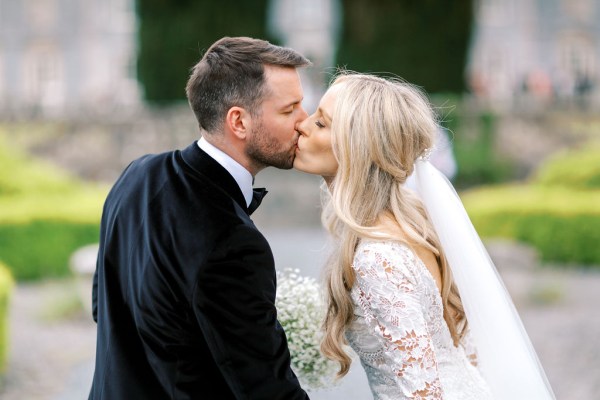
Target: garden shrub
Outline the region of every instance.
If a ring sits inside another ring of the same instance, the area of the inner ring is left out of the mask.
[[[98,241],[99,227],[102,205],[107,193],[107,187],[83,183],[57,167],[43,163],[26,156],[15,149],[9,149],[0,142],[0,256],[11,268],[14,278],[18,280],[31,280],[43,278],[64,276],[69,274],[68,260],[72,252],[84,245]]]
[[[62,277],[70,274],[68,262],[71,254],[77,249],[87,244],[98,242],[99,228],[98,223],[78,223],[65,221],[41,220],[33,220],[27,223],[9,224],[0,224],[0,245],[2,256],[12,267],[13,274],[18,281],[35,280],[48,277]]]
[[[28,157],[23,153],[17,149],[7,146],[0,135],[0,196],[13,195],[31,193],[61,193],[65,191],[71,191],[75,189],[79,186],[79,182],[64,171],[53,165]]]
[[[9,270],[4,264],[0,262],[0,376],[5,372],[8,359],[9,337],[9,303],[13,286],[13,280]]]
[[[504,185],[477,189],[461,194],[462,199],[477,230],[482,237],[504,237],[528,243],[535,247],[544,261],[552,262],[575,263],[587,265],[600,265],[600,194],[600,190],[583,191],[560,187],[544,186],[533,183],[526,185]]]
[[[535,181],[546,186],[560,186],[586,190],[591,189],[595,189],[600,190],[600,144],[594,144],[582,150],[564,152],[556,155],[548,159],[539,169],[535,177]]]

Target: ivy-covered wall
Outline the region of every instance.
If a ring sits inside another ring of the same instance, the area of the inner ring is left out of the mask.
[[[267,0],[246,1],[242,0],[176,0],[172,1],[156,0],[137,0],[137,9],[140,23],[139,31],[138,78],[142,83],[147,101],[157,104],[164,104],[179,100],[185,99],[185,87],[191,67],[195,65],[207,48],[218,39],[225,36],[246,36],[266,38],[266,12]]]
[[[472,0],[343,0],[344,16],[342,39],[337,58],[338,65],[361,72],[389,72],[397,75],[410,82],[422,86],[428,93],[451,92],[460,93],[465,89],[464,72],[471,30],[472,13]]]
[[[336,65],[360,72],[390,72],[420,86],[430,93],[441,92],[461,93],[464,89],[464,69],[471,28],[472,0],[341,0],[343,24]],[[140,22],[139,37],[138,75],[148,101],[157,105],[185,99],[184,89],[190,69],[213,42],[224,36],[247,36],[272,39],[268,36],[266,22],[268,0],[175,0],[138,0],[137,7]],[[298,24],[302,23],[302,16],[298,16]]]

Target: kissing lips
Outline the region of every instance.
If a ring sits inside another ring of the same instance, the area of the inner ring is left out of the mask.
[[[299,143],[300,141],[301,135],[296,141],[295,146],[295,150],[296,152],[300,151]]]

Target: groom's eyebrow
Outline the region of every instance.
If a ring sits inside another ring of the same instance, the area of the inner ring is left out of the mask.
[[[286,104],[286,105],[282,107],[282,109],[286,109],[293,106],[300,104],[302,102],[303,98],[296,100],[291,102]]]

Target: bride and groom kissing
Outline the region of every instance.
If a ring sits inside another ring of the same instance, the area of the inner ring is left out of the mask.
[[[351,361],[348,345],[359,355],[375,399],[553,399],[553,394],[516,312],[450,184],[427,161],[437,130],[435,115],[424,94],[414,86],[399,80],[346,72],[336,78],[310,117],[302,107],[303,93],[297,68],[310,66],[310,61],[296,51],[253,38],[223,38],[213,44],[192,70],[185,92],[198,122],[200,139],[184,149],[140,157],[129,165],[115,183],[106,200],[101,221],[99,252],[93,287],[93,317],[97,324],[96,364],[89,399],[309,399],[290,366],[290,352],[275,309],[276,277],[272,249],[250,218],[267,191],[252,187],[255,175],[268,166],[322,175],[326,191],[323,221],[334,239],[334,251],[325,267],[326,316],[323,322],[322,353],[340,364],[339,377],[347,374]],[[406,179],[415,174],[417,191],[406,188]]]

